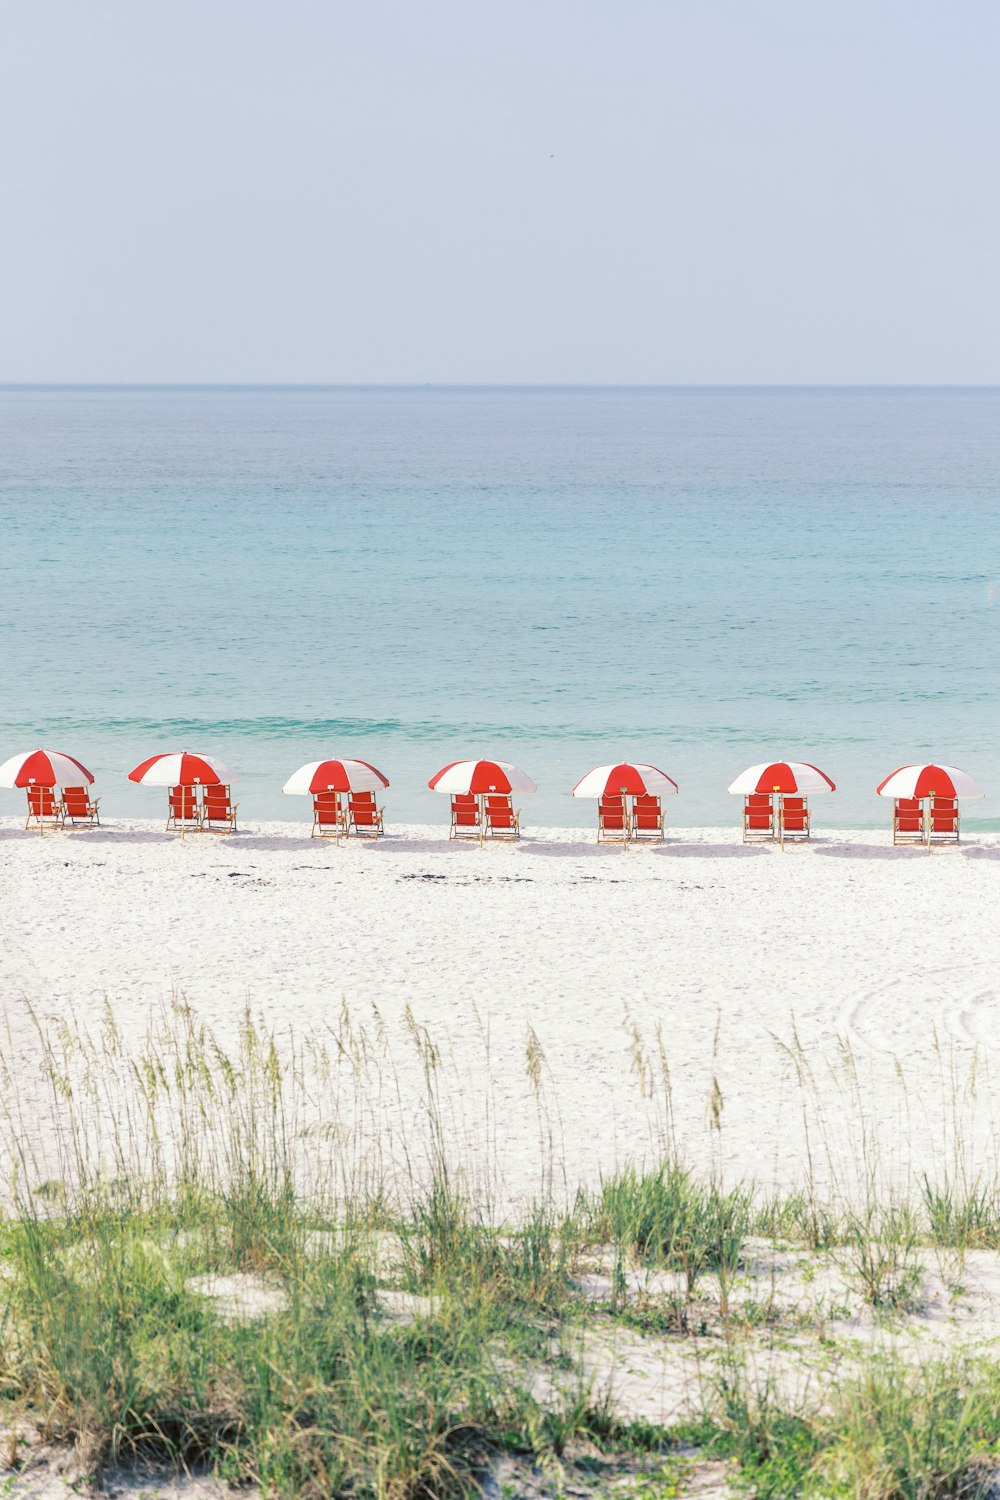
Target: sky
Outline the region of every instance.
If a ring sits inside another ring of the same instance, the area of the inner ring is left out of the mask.
[[[1000,72],[1000,6],[978,0],[502,0],[3,0],[0,24],[0,382],[471,383],[994,383],[1000,381]]]

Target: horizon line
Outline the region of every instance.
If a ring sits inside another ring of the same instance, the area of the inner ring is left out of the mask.
[[[814,381],[792,382],[771,381],[667,382],[521,382],[391,381],[369,382],[331,381],[235,381],[213,380],[169,381],[145,380],[111,381],[54,380],[50,381],[0,381],[0,391],[91,390],[214,390],[247,391],[285,390],[294,391],[453,391],[466,390],[497,391],[541,391],[554,390],[595,391],[747,391],[825,391],[829,390],[990,391],[1000,389],[1000,382],[918,382]]]

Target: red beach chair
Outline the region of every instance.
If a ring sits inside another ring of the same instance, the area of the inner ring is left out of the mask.
[[[775,822],[772,795],[756,793],[745,796],[743,815],[743,843],[775,841]]]
[[[598,805],[598,823],[597,842],[609,842],[628,843],[630,834],[630,821],[625,808],[624,797],[620,795],[614,796],[606,795],[599,798]]]
[[[91,800],[88,790],[84,785],[79,787],[64,787],[62,794],[62,820],[64,826],[79,827],[92,827],[99,824],[99,797]]]
[[[478,797],[472,793],[453,794],[451,798],[451,816],[450,839],[471,839],[479,841],[481,836],[480,809]]]
[[[925,828],[923,808],[920,800],[916,798],[898,798],[894,800],[893,823],[893,844],[922,844],[925,839]]]
[[[230,786],[221,784],[217,785],[208,784],[203,788],[202,830],[223,834],[229,834],[236,831],[236,815],[238,804],[231,803]]]
[[[345,832],[348,837],[377,838],[383,835],[383,810],[376,807],[374,792],[355,792],[349,794]]]
[[[956,844],[960,843],[959,811],[957,799],[938,796],[931,798],[929,835],[928,844]]]
[[[341,839],[344,829],[344,822],[339,793],[332,791],[313,793],[313,820],[312,837]]]
[[[50,787],[30,785],[26,788],[28,813],[25,828],[36,827],[41,834],[47,829],[59,829],[62,825],[62,813],[61,804],[56,800],[55,791]]]
[[[657,795],[641,794],[634,796],[632,818],[632,840],[639,842],[661,842],[665,839],[664,822],[661,800]]]
[[[810,817],[806,799],[801,797],[782,796],[780,802],[779,823],[781,847],[787,842],[810,841]]]
[[[519,813],[513,809],[511,796],[500,794],[488,794],[485,799],[485,823],[482,835],[484,839],[489,839],[511,841],[520,838]]]
[[[201,831],[201,810],[199,806],[196,786],[175,786],[168,790],[168,811],[167,830],[179,831],[182,835],[187,831]]]

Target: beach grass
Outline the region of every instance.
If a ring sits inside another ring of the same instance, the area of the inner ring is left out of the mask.
[[[32,1127],[23,1078],[7,1069],[4,1148],[11,1168],[0,1234],[0,1400],[16,1479],[15,1433],[73,1446],[81,1483],[138,1458],[209,1469],[222,1479],[277,1495],[370,1496],[388,1500],[476,1492],[504,1457],[532,1476],[533,1493],[596,1492],[613,1463],[617,1486],[645,1495],[682,1494],[701,1468],[720,1465],[730,1493],[871,1497],[986,1496],[1000,1468],[1000,1374],[980,1348],[926,1349],[914,1336],[930,1262],[943,1257],[956,1288],[968,1258],[999,1246],[996,1185],[951,1168],[909,1197],[868,1191],[855,1200],[822,1201],[810,1182],[785,1195],[690,1170],[669,1138],[659,1161],[625,1163],[595,1188],[554,1191],[561,1174],[550,1160],[535,1201],[499,1215],[497,1189],[475,1192],[452,1147],[439,1051],[411,1017],[406,1032],[423,1076],[421,1143],[400,1146],[401,1171],[370,1155],[356,1091],[335,1105],[337,1062],[376,1099],[398,1085],[377,1072],[383,1052],[345,1013],[335,1034],[283,1044],[245,1016],[237,1047],[228,1051],[181,1005],[133,1047],[109,1013],[98,1035],[40,1027],[47,1095],[44,1132]],[[672,1412],[654,1413],[628,1396],[634,1366],[676,1387]],[[544,1101],[544,1059],[529,1036],[525,1059],[537,1096],[541,1140],[558,1139]],[[798,1279],[790,1299],[778,1273],[793,1261]]]

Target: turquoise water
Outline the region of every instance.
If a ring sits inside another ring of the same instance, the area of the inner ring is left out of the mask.
[[[372,759],[390,776],[389,816],[426,822],[445,815],[425,781],[445,761],[477,753],[517,760],[540,785],[523,807],[530,823],[590,823],[593,809],[565,795],[583,771],[602,761],[636,757],[658,763],[681,783],[670,821],[691,826],[735,820],[726,784],[747,763],[783,755],[817,761],[841,789],[816,805],[817,821],[847,827],[885,822],[874,784],[902,761],[941,758],[966,766],[994,796],[966,810],[990,821],[999,808],[1000,391],[989,389],[6,389],[0,395],[0,756],[44,742],[90,763],[109,815],[157,815],[164,796],[124,782],[129,767],[158,748],[199,748],[221,755],[232,768],[246,817],[305,817],[305,804],[279,794],[283,779],[302,762],[330,752]],[[0,812],[17,811],[21,794],[0,791]]]

